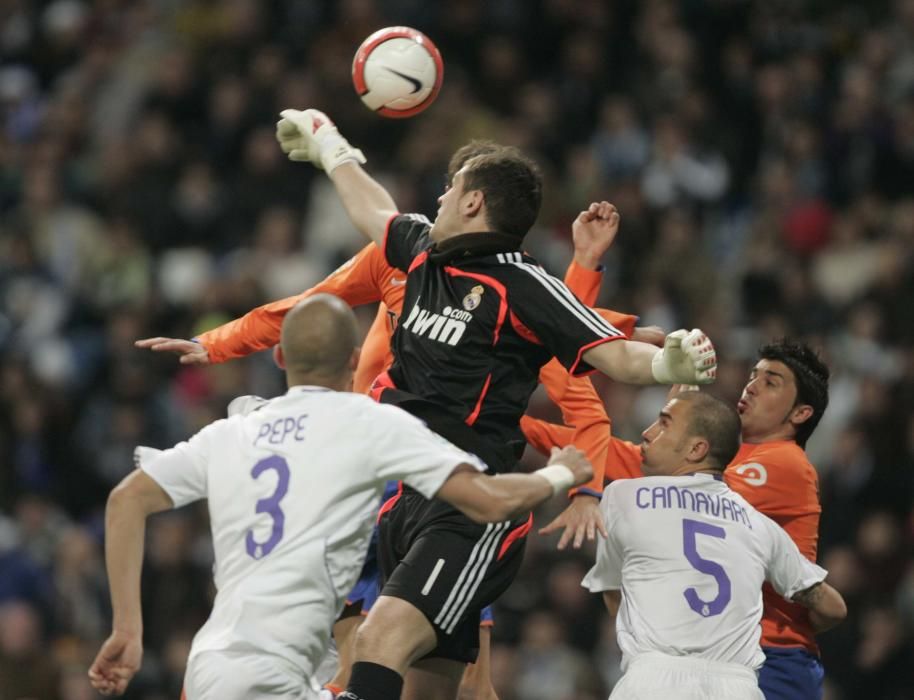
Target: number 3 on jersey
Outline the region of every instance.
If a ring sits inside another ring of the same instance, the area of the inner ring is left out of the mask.
[[[731,582],[722,566],[715,562],[704,558],[698,553],[696,538],[699,534],[722,539],[726,539],[726,531],[721,527],[690,519],[683,519],[683,549],[686,558],[692,567],[701,573],[714,577],[718,587],[718,596],[708,602],[700,598],[694,587],[687,588],[683,594],[691,609],[704,617],[709,617],[721,614],[731,600]]]
[[[277,484],[275,490],[269,497],[258,500],[256,504],[256,513],[268,513],[272,519],[272,527],[269,538],[261,544],[255,540],[253,531],[249,529],[246,534],[246,550],[248,555],[255,559],[260,559],[269,554],[281,540],[284,532],[284,522],[285,516],[280,506],[281,501],[288,491],[290,473],[287,461],[278,455],[274,455],[257,462],[251,472],[252,478],[256,480],[267,470],[275,470],[277,475]]]

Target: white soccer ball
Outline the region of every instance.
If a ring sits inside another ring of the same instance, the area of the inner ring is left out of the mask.
[[[443,64],[440,53],[432,41],[422,33],[409,27],[398,26],[384,28],[370,35],[361,45],[355,55],[352,68],[353,85],[365,105],[382,116],[394,118],[413,117],[430,106],[439,92],[443,77]]]

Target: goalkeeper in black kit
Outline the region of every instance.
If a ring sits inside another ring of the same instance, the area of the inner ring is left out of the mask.
[[[617,381],[638,384],[704,384],[714,381],[717,357],[711,341],[699,330],[671,332],[662,349],[631,340],[583,303],[521,250],[522,240],[537,218],[542,198],[542,180],[536,165],[515,148],[505,147],[469,159],[440,198],[435,223],[420,215],[399,213],[389,193],[363,170],[364,154],[349,144],[326,115],[314,109],[283,111],[276,138],[291,160],[310,162],[327,172],[354,226],[381,247],[388,262],[408,275],[401,323],[392,339],[393,365],[375,381],[372,394],[379,401],[394,404],[424,420],[433,431],[482,459],[492,473],[512,471],[525,443],[518,425],[543,364],[555,356],[573,375],[598,370]],[[505,591],[517,573],[532,520],[529,516],[497,524],[477,525],[451,506],[405,488],[381,508],[379,555],[383,591],[358,633],[350,685],[339,698],[385,700],[401,697],[454,700],[465,664],[476,659],[479,611]],[[555,469],[553,485],[556,493],[568,487],[566,469]]]

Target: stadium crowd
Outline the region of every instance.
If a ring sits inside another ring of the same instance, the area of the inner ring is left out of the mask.
[[[267,353],[211,367],[188,367],[134,348],[133,340],[153,335],[191,337],[263,302],[300,292],[362,247],[325,179],[286,160],[272,135],[281,108],[315,106],[329,113],[392,190],[404,211],[435,212],[449,154],[472,136],[517,145],[537,159],[547,173],[543,213],[525,245],[559,275],[570,258],[570,222],[592,200],[609,199],[622,213],[621,234],[607,258],[601,305],[640,314],[643,325],[703,328],[716,343],[721,370],[711,392],[735,404],[759,344],[789,334],[820,348],[833,371],[830,406],[807,450],[819,471],[822,507],[819,560],[848,603],[849,620],[821,638],[829,700],[914,697],[914,157],[914,0],[863,3],[807,0],[501,0],[430,3],[417,0],[94,0],[13,0],[0,10],[0,697],[75,700],[93,697],[85,672],[110,623],[101,537],[106,494],[133,466],[134,445],[169,446],[223,415],[228,401],[240,394],[277,395],[283,380]],[[501,700],[604,699],[619,675],[619,650],[601,600],[579,586],[593,551],[556,552],[555,539],[533,536],[519,578],[495,608],[493,680]],[[204,506],[152,519],[143,582],[146,658],[128,698],[178,698],[190,640],[210,609],[212,556]],[[435,39],[447,71],[438,102],[418,118],[383,120],[360,104],[348,77],[352,55],[364,36],[391,23],[415,26]],[[656,413],[665,393],[596,381],[617,435],[634,440]],[[539,396],[530,412],[558,420],[557,411]],[[540,525],[565,506],[558,498],[535,516]],[[525,462],[532,470],[543,459],[529,450]]]

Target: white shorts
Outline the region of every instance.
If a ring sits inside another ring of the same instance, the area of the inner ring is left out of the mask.
[[[695,658],[677,657],[656,653],[641,654],[633,660],[609,697],[613,700],[722,700],[764,700],[755,672],[743,665],[709,661]]]
[[[307,677],[284,659],[270,654],[253,655],[248,653],[212,651],[201,651],[189,660],[186,671],[184,685],[187,700],[253,700],[257,698],[275,698],[283,700],[317,700],[318,696]]]

